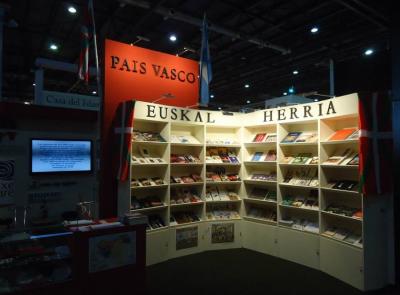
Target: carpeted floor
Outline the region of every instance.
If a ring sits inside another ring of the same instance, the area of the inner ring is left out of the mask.
[[[244,249],[232,249],[234,250],[211,251],[170,260],[147,268],[147,285],[148,295],[158,294],[163,295],[171,294],[178,295],[182,294],[233,295],[258,294],[262,295],[279,294],[285,295],[300,294],[319,294],[324,295],[329,294],[342,295],[364,294],[356,289],[334,278],[319,271],[308,268],[301,265],[263,254]],[[370,294],[400,294],[393,288],[367,293]]]

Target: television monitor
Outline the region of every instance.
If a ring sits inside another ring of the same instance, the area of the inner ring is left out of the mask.
[[[93,169],[92,153],[92,141],[83,139],[72,140],[70,139],[38,139],[32,138],[30,145],[30,170],[31,174],[53,174],[76,173],[91,173]]]

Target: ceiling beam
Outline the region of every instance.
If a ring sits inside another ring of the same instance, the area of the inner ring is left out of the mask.
[[[268,48],[279,52],[282,54],[290,54],[290,49],[284,47],[276,44],[271,43],[267,41],[259,39],[258,37],[249,35],[238,31],[234,31],[223,27],[214,23],[210,23],[208,29],[217,33],[230,37],[230,38],[243,40],[256,45],[263,48]],[[194,17],[190,15],[171,9],[167,8],[163,6],[155,7],[153,12],[169,18],[184,22],[202,28],[202,19]],[[140,0],[119,0],[120,2],[139,7],[146,9],[152,9],[152,6],[149,2]]]

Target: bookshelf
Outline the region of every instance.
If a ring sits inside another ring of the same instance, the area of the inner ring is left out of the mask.
[[[131,179],[158,178],[163,180],[164,184],[134,187],[129,184],[120,187],[119,214],[131,209],[128,199],[143,200],[155,198],[162,202],[157,206],[134,209],[150,217],[158,216],[165,226],[148,228],[147,264],[154,264],[171,258],[203,251],[243,247],[299,263],[328,273],[362,290],[369,290],[386,283],[384,278],[372,275],[384,267],[373,269],[373,253],[377,247],[382,251],[385,231],[371,223],[382,214],[384,200],[369,201],[352,186],[359,178],[358,163],[348,164],[358,152],[358,138],[330,140],[337,131],[349,128],[358,128],[358,95],[350,95],[321,102],[244,114],[225,116],[220,112],[213,112],[192,110],[185,121],[146,117],[146,103],[137,102],[138,111],[135,115],[134,129],[143,132],[155,132],[160,134],[164,141],[135,141],[132,146],[132,155],[142,155],[144,147],[152,157],[161,158],[163,163],[131,163]],[[225,241],[223,237],[215,236],[221,226],[226,226],[234,237]],[[182,248],[180,238],[185,235],[193,237],[197,242],[186,248]],[[192,182],[174,181],[186,177],[200,178]],[[347,150],[352,150],[339,162],[334,162]],[[287,138],[301,132],[292,142]],[[157,249],[153,243],[159,243],[161,248]],[[331,108],[330,103],[334,103],[335,113]]]

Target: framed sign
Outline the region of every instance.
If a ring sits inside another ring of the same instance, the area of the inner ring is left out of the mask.
[[[194,227],[189,227],[177,229],[176,232],[176,250],[178,250],[196,247],[198,246],[198,227],[196,226],[192,226]]]
[[[211,243],[215,244],[216,243],[227,243],[234,242],[234,223],[221,223],[219,224],[212,224],[211,237]]]

